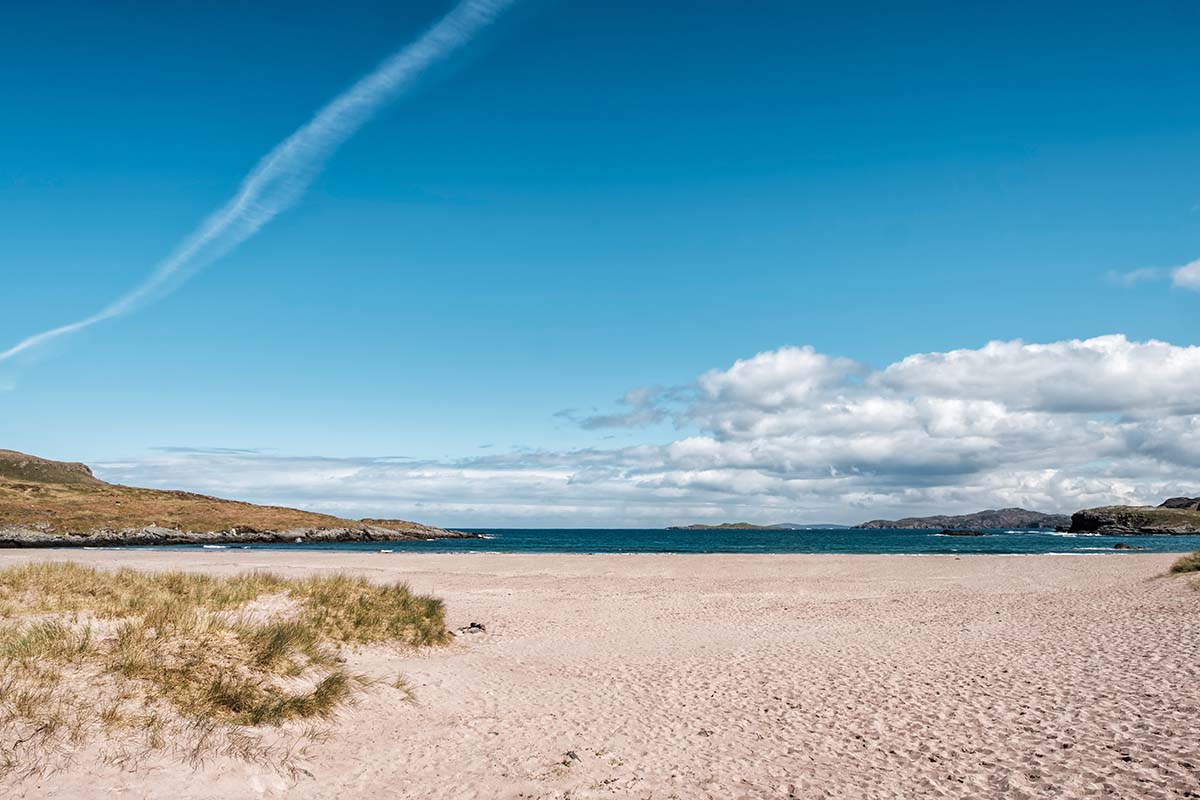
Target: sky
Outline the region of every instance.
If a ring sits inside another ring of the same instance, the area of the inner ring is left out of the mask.
[[[1200,492],[1200,48],[1200,8],[1192,3],[660,3],[494,0],[486,21],[377,102],[344,136],[308,146],[286,202],[131,311],[0,360],[0,447],[92,464],[103,478],[363,516],[398,516],[456,526],[645,526],[697,521],[827,522],[1016,505],[1054,511]],[[135,289],[236,194],[261,160],[388,57],[416,41],[454,7],[451,2],[71,3],[8,4],[0,28],[0,350],[94,314]]]

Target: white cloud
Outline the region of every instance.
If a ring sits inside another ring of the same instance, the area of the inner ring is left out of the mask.
[[[1174,286],[1184,288],[1200,291],[1200,259],[1185,265],[1177,268],[1172,271],[1172,282]]]
[[[1200,347],[1177,347],[1160,341],[1132,342],[1119,335],[1044,344],[1027,344],[1020,341],[992,342],[979,349],[912,355],[871,377],[880,384],[912,395],[1000,402],[1007,408],[1047,412],[1152,411],[1179,405],[1200,410]]]
[[[581,417],[576,409],[564,409],[554,415],[571,420],[586,430],[595,430],[617,428],[642,428],[663,422],[667,416],[661,405],[672,397],[673,393],[658,386],[648,386],[631,389],[618,402],[629,410],[608,414],[597,414]]]
[[[1108,274],[1109,280],[1116,283],[1127,286],[1131,286],[1144,281],[1151,281],[1163,279],[1166,271],[1159,268],[1141,268],[1127,272],[1111,271]]]
[[[1167,269],[1157,268],[1143,268],[1125,272],[1109,271],[1108,276],[1111,281],[1126,286],[1131,286],[1144,281],[1159,281],[1169,279],[1174,287],[1200,291],[1200,259],[1181,266]]]
[[[423,72],[469,42],[510,4],[511,0],[463,0],[418,38],[391,55],[376,68],[320,109],[309,121],[266,154],[244,178],[236,194],[210,216],[159,262],[143,282],[100,310],[84,318],[37,333],[0,352],[0,362],[111,319],[124,316],[172,292],[191,275],[237,247],[275,217],[299,201],[328,158],[387,103],[409,89]]]
[[[655,525],[703,519],[748,519],[754,521],[860,521],[866,518],[1013,505],[1060,512],[1110,502],[1155,502],[1168,495],[1200,493],[1200,347],[1131,341],[1120,335],[1050,343],[992,342],[983,347],[913,355],[877,370],[806,347],[781,347],[700,375],[694,386],[671,390],[636,390],[623,400],[626,406],[657,419],[671,417],[696,431],[668,443],[623,448],[490,454],[454,461],[292,458],[253,453],[168,452],[130,464],[99,465],[101,477],[153,486],[180,486],[206,492],[356,515],[398,515],[446,525],[478,526],[547,525]]]

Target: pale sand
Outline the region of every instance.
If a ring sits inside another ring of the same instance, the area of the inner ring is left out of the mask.
[[[20,552],[0,553],[0,567],[35,559],[68,559],[101,565],[229,571],[260,567],[291,575],[343,568],[379,579],[400,579],[445,598],[453,627],[481,621],[488,630],[419,656],[364,654],[359,665],[380,675],[404,673],[415,687],[418,704],[403,704],[395,690],[373,691],[335,725],[332,739],[303,764],[311,774],[290,782],[263,768],[224,760],[198,770],[158,761],[133,774],[90,763],[85,754],[64,772],[2,792],[9,797],[569,798],[1200,797],[1200,595],[1185,578],[1155,579],[1175,559],[1165,555],[910,557],[905,556],[431,555],[252,552]]]

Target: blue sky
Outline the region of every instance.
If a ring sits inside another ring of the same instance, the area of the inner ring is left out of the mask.
[[[338,459],[348,469],[398,455],[451,471],[480,455],[542,453],[581,484],[592,451],[633,487],[645,473],[612,453],[728,434],[686,398],[660,408],[648,426],[579,426],[579,418],[628,410],[616,401],[636,386],[694,387],[699,375],[793,344],[877,371],[914,354],[980,348],[992,340],[1050,343],[1113,334],[1168,342],[1190,359],[1198,337],[1200,294],[1161,278],[1126,285],[1109,274],[1178,267],[1200,258],[1200,51],[1194,46],[1200,11],[1193,3],[606,3],[519,1],[497,23],[388,106],[337,151],[298,204],[162,301],[0,365],[0,445],[48,456],[111,464],[114,477],[205,488],[197,454],[164,473],[162,448],[251,449],[286,474],[292,457]],[[137,284],[202,218],[226,201],[255,162],[327,102],[450,9],[447,3],[45,3],[6,7],[0,31],[0,223],[0,350],[38,332],[88,315]],[[567,523],[586,504],[588,520],[617,524],[739,512],[827,518],[848,503],[885,508],[1027,499],[1067,504],[1093,496],[1006,493],[982,481],[967,496],[835,493],[812,498],[735,489],[753,467],[701,499],[655,487],[644,511],[621,510],[607,494],[538,514],[536,485],[519,515],[479,502],[454,510],[455,481],[414,494],[403,475],[348,510],[420,512],[446,524]],[[279,482],[234,481],[219,488],[239,495],[334,508],[322,492],[291,496]],[[1144,469],[1106,483],[1108,495],[1162,489]],[[1133,457],[1132,449],[1078,466],[1078,481]],[[993,460],[1041,471],[1000,444]],[[527,459],[503,470],[538,475]],[[789,445],[813,452],[814,433]]]

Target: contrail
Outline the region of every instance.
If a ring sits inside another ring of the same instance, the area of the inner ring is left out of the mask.
[[[184,280],[246,240],[274,217],[297,202],[330,155],[384,105],[404,92],[427,68],[467,43],[515,0],[463,0],[422,36],[385,59],[378,67],[320,110],[311,120],[265,155],[243,180],[237,193],[179,244],[142,283],[117,300],[86,318],[30,336],[0,354],[1,362],[57,338],[84,330],[102,321],[122,316],[175,290]]]

